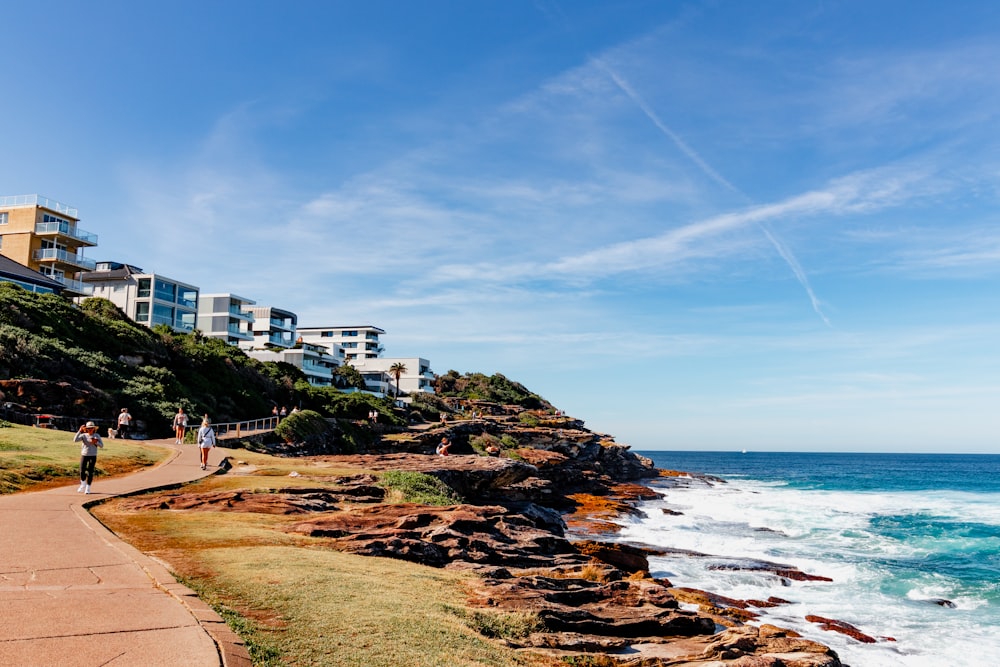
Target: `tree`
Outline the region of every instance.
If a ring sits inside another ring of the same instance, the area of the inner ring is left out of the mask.
[[[389,373],[395,378],[395,397],[398,398],[400,390],[399,384],[401,375],[407,372],[407,368],[405,364],[401,362],[396,362],[389,367]]]

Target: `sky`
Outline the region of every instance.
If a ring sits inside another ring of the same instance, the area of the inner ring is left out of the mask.
[[[501,373],[636,450],[1000,452],[1000,4],[992,2],[859,1],[442,0],[137,2],[39,0],[6,4],[0,70],[5,96],[0,108],[0,195],[41,194],[79,209],[81,228],[100,236],[88,258],[126,262],[200,287],[203,293],[229,292],[298,313],[301,326],[375,325],[384,329],[385,357],[427,357],[434,371]]]

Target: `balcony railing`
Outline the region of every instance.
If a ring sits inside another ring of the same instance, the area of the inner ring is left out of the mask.
[[[253,321],[253,313],[242,310],[239,306],[235,305],[230,305],[228,311],[232,315],[240,318],[246,320]]]
[[[0,206],[8,207],[29,206],[39,206],[75,218],[79,217],[77,209],[39,195],[35,194],[31,195],[26,195],[8,196],[0,197]]]
[[[96,267],[96,262],[66,251],[54,248],[46,248],[44,249],[36,250],[33,257],[36,261],[42,261],[51,260],[60,261],[81,268],[93,271]]]
[[[88,296],[93,295],[94,289],[93,285],[84,283],[84,282],[63,277],[49,276],[51,277],[64,285],[67,289],[82,295]]]
[[[272,334],[268,336],[268,342],[278,346],[285,347],[291,347],[292,343],[290,337],[284,337],[278,334]]]
[[[43,222],[35,224],[35,233],[39,235],[48,234],[57,234],[69,237],[90,245],[97,245],[98,241],[98,236],[65,222]]]

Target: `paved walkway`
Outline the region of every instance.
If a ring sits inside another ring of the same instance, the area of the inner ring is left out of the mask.
[[[95,478],[90,496],[75,492],[78,483],[47,491],[0,496],[0,608],[4,611],[0,627],[0,661],[1,665],[86,667],[167,666],[250,666],[249,657],[242,643],[207,605],[174,579],[163,565],[123,542],[90,515],[85,506],[114,495],[191,481],[216,472],[215,465],[202,472],[195,445],[175,446],[172,440],[152,441],[175,450],[167,463],[118,479]],[[232,451],[216,447],[209,460],[217,464]]]

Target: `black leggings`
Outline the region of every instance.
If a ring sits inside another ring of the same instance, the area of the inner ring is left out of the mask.
[[[97,457],[96,455],[90,456],[83,455],[85,456],[81,456],[80,465],[80,480],[88,485],[92,483],[95,470]]]

